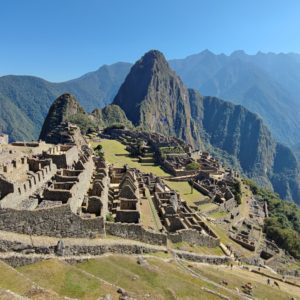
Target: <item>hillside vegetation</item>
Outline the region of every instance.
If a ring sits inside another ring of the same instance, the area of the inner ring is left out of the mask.
[[[250,187],[254,195],[258,196],[267,201],[268,205],[269,213],[269,217],[265,221],[264,229],[269,240],[274,240],[280,248],[284,249],[296,258],[300,259],[300,209],[295,203],[288,201],[284,201],[280,199],[279,195],[268,190],[259,187],[252,181],[246,179],[246,182]]]

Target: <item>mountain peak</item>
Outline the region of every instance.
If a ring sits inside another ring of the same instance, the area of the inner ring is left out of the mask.
[[[159,71],[165,70],[170,68],[167,61],[163,53],[157,50],[150,50],[142,56],[140,60],[137,61],[135,65],[140,68]]]
[[[163,54],[156,50],[151,50],[145,54],[142,58],[135,63],[118,92],[112,104],[119,105],[124,111],[128,119],[135,125],[151,131],[161,132],[162,134],[177,136],[192,143],[189,120],[190,113],[188,99],[188,93],[181,80],[170,67]]]
[[[47,140],[48,134],[54,130],[63,122],[67,121],[70,117],[79,113],[81,114],[85,114],[84,109],[80,105],[76,98],[72,94],[68,93],[64,93],[56,99],[53,103],[50,108],[47,116],[44,122],[40,135],[40,139]]]

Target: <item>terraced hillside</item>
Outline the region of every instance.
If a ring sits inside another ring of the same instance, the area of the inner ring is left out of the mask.
[[[178,261],[163,254],[159,256],[144,256],[143,259],[135,256],[111,255],[76,263],[71,265],[61,260],[48,260],[25,266],[20,267],[15,270],[0,262],[1,274],[7,274],[0,277],[0,287],[3,291],[7,289],[19,295],[33,299],[60,299],[67,297],[74,299],[96,299],[109,294],[112,299],[119,299],[118,289],[124,290],[132,297],[136,299],[206,299],[210,300],[219,299],[246,299],[240,292],[245,284],[251,284],[253,288],[253,296],[257,299],[289,299],[294,296],[300,295],[300,287],[279,282],[280,289],[274,284],[267,286],[267,278],[260,274],[249,271],[238,266],[216,266]],[[222,280],[228,284],[221,284]]]

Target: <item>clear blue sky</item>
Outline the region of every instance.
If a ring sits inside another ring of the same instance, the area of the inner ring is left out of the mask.
[[[109,64],[119,61],[133,62],[150,49],[160,49],[168,59],[184,57],[208,49],[214,52],[230,54],[233,50],[242,49],[248,53],[253,54],[260,50],[264,52],[300,52],[300,0],[138,0],[0,0],[0,75],[13,74],[27,74],[39,76],[52,81],[59,81],[71,79],[96,69],[103,64]]]

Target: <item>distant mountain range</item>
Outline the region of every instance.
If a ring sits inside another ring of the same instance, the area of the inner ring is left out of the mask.
[[[259,53],[255,55],[248,55],[241,51],[236,51],[229,56],[222,54],[216,55],[206,50],[198,54],[192,55],[186,58],[169,61],[170,65],[182,79],[186,86],[198,90],[204,95],[216,96],[244,106],[262,117],[271,130],[276,139],[298,150],[300,137],[300,122],[298,117],[300,112],[300,102],[298,98],[300,94],[300,55],[296,54],[287,54]],[[0,130],[7,132],[13,140],[28,140],[37,138],[44,119],[53,100],[64,92],[69,92],[75,95],[80,101],[85,110],[90,111],[95,108],[101,108],[112,101],[133,64],[120,62],[112,65],[104,65],[96,71],[88,73],[79,78],[61,83],[52,83],[36,77],[28,76],[6,76],[0,77]]]
[[[111,102],[129,70],[131,65],[127,63],[117,63],[109,66],[104,65],[95,72],[91,72],[77,79],[61,83],[52,83],[36,77],[28,76],[6,76],[0,77],[0,130],[9,134],[11,140],[28,140],[37,139],[43,123],[50,106],[56,97],[68,91],[73,94],[79,99],[81,99],[81,104],[88,112],[98,107],[100,108]]]
[[[199,90],[204,95],[216,96],[237,104],[241,104],[250,110],[259,114],[270,128],[275,137],[280,141],[292,147],[300,141],[300,122],[299,118],[300,108],[300,55],[296,54],[275,54],[271,53],[265,54],[260,52],[255,55],[248,55],[242,51],[237,51],[228,56],[222,54],[216,55],[207,50],[198,54],[190,56],[184,59],[170,61],[171,66],[181,77],[187,86]]]
[[[144,130],[157,132],[181,138],[196,148],[207,149],[220,159],[239,169],[245,175],[254,179],[261,184],[272,188],[284,198],[300,202],[300,169],[298,161],[292,151],[287,147],[277,142],[261,118],[240,105],[235,105],[215,97],[201,96],[199,92],[193,89],[188,89],[177,75],[170,67],[163,54],[153,49],[134,64],[117,93],[112,103],[101,110],[95,110],[88,116],[79,105],[73,96],[66,94],[58,98],[51,107],[43,127],[41,138],[47,140],[47,136],[56,129],[58,123],[62,120],[77,120],[82,127],[84,118],[88,124],[92,119],[93,126],[109,125],[116,122],[128,125],[132,124],[138,128]]]
[[[186,86],[200,91],[201,94],[219,97],[237,104],[241,104],[262,117],[271,130],[276,139],[283,143],[295,148],[299,148],[300,134],[300,123],[299,119],[300,107],[299,97],[300,93],[300,54],[287,54],[259,53],[255,55],[248,55],[241,51],[236,51],[229,56],[222,54],[216,55],[206,50],[198,54],[192,55],[184,59],[170,60],[169,64],[181,78]],[[107,104],[111,103],[118,90],[132,66],[130,63],[117,63],[109,66],[105,65],[96,71],[88,73],[79,78],[61,83],[52,83],[36,77],[26,76],[6,76],[0,77],[0,129],[8,133],[12,140],[33,139],[37,138],[44,119],[53,100],[62,93],[68,92],[73,94],[81,101],[81,105],[89,112],[93,109],[103,107]]]

